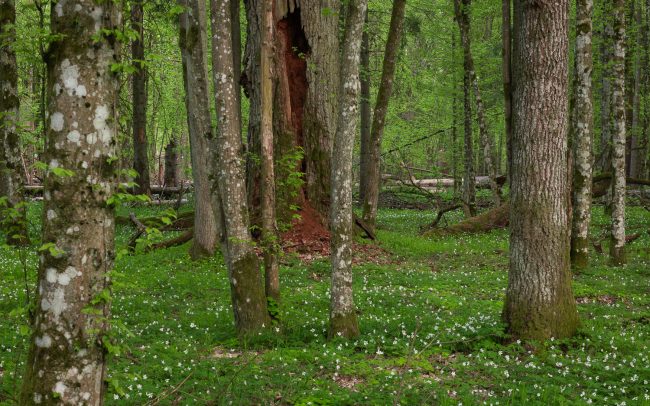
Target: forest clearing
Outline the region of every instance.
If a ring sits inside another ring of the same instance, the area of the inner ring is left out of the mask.
[[[650,405],[650,0],[0,0],[0,405],[590,405]]]

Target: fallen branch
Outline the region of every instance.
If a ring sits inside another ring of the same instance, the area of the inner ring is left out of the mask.
[[[157,250],[157,249],[174,247],[175,246],[181,245],[192,240],[193,236],[193,229],[190,229],[182,234],[172,239],[157,243],[150,246],[145,251]]]
[[[421,232],[424,232],[428,230],[436,228],[446,213],[459,209],[463,207],[461,204],[452,204],[438,209],[436,217],[433,222],[426,226],[422,228]]]
[[[136,232],[130,239],[127,245],[129,251],[134,252],[137,244],[137,240],[146,232],[146,226],[140,221],[137,218],[133,212],[129,213],[129,218],[136,227]]]

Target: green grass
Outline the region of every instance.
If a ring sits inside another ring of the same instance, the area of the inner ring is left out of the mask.
[[[606,257],[592,252],[593,266],[575,277],[574,288],[582,321],[580,332],[575,338],[544,343],[507,342],[499,316],[507,280],[508,232],[425,239],[418,236],[418,228],[434,218],[431,213],[402,210],[381,210],[379,220],[381,245],[393,254],[393,265],[356,265],[354,285],[362,336],[356,341],[325,341],[329,301],[329,266],[325,258],[306,265],[288,256],[281,270],[282,285],[281,322],[272,332],[240,345],[236,340],[225,268],[221,256],[200,262],[190,262],[186,246],[120,258],[116,263],[113,309],[114,319],[126,326],[114,333],[128,350],[108,362],[112,384],[106,401],[109,405],[142,404],[161,397],[161,404],[293,404],[298,405],[473,404],[542,405],[605,404],[650,405],[650,236],[646,233],[650,212],[633,207],[628,210],[629,230],[643,230],[645,235],[629,246],[629,265],[624,268],[609,268]],[[11,404],[24,367],[27,337],[19,310],[25,303],[25,283],[20,255],[3,247],[0,258],[0,403]],[[37,258],[33,250],[25,253],[28,286],[35,286]],[[597,207],[594,212],[595,236],[600,235],[608,220]],[[118,246],[124,246],[132,231],[128,226],[118,228]],[[30,209],[33,237],[38,236],[38,204]],[[450,215],[450,222],[460,218]]]

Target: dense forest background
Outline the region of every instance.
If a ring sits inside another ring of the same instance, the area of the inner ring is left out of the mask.
[[[271,404],[275,405],[440,404],[649,404],[650,223],[650,0],[504,1],[480,0],[177,0],[0,0],[0,231],[0,404]]]

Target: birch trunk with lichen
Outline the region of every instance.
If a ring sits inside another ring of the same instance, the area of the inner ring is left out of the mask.
[[[509,333],[518,338],[545,340],[551,337],[567,337],[574,334],[578,325],[576,303],[572,292],[569,253],[569,195],[567,155],[568,125],[568,0],[549,2],[535,2],[516,0],[514,4],[513,96],[513,123],[511,188],[510,195],[510,261],[509,278],[503,312],[503,317]]]
[[[185,8],[185,12],[179,16],[180,33],[179,40],[182,59],[188,127],[189,131],[191,161],[194,186],[194,196],[195,210],[193,236],[193,241],[190,250],[191,257],[196,259],[213,255],[217,247],[221,230],[217,219],[213,193],[217,193],[209,176],[211,172],[210,167],[211,151],[215,149],[209,102],[209,85],[207,69],[207,45],[206,22],[207,15],[204,2],[197,0],[179,0],[179,4]]]
[[[110,201],[118,182],[116,169],[117,105],[118,79],[110,68],[118,59],[117,41],[112,31],[121,25],[119,7],[110,2],[95,0],[77,0],[54,3],[51,10],[51,30],[57,40],[51,43],[48,55],[48,137],[46,157],[49,168],[44,179],[43,240],[45,250],[41,252],[34,322],[20,404],[102,404],[105,382],[105,360],[110,300],[110,279],[108,273],[112,269],[114,254],[114,210]]]
[[[367,10],[367,0],[349,0],[339,81],[339,100],[337,130],[334,140],[332,174],[332,198],[330,210],[331,256],[332,274],[329,337],[355,338],[360,334],[353,297],[352,282],[353,278],[352,271],[352,165],[354,141],[358,122],[358,101],[360,90],[359,70],[361,41],[364,21]]]
[[[236,328],[240,335],[250,334],[270,326],[270,320],[267,310],[267,302],[261,277],[259,264],[250,232],[244,167],[242,153],[241,125],[237,108],[237,99],[238,85],[234,80],[234,69],[232,55],[231,11],[228,0],[211,0],[211,7],[213,67],[216,106],[218,125],[216,147],[212,157],[217,177],[223,217],[225,255],[228,269]]]
[[[28,243],[26,216],[22,191],[23,180],[20,174],[21,158],[20,138],[17,131],[19,115],[18,77],[16,55],[14,47],[16,39],[15,32],[16,12],[14,0],[0,0],[0,199],[4,199],[0,206],[0,230],[6,234],[6,242],[10,245],[23,245]]]
[[[589,242],[589,228],[591,217],[593,158],[592,146],[593,134],[592,74],[593,67],[592,50],[592,26],[593,0],[578,0],[576,6],[577,14],[575,56],[575,85],[574,89],[575,99],[572,122],[574,139],[573,144],[574,151],[573,186],[573,205],[571,251],[571,258],[573,265],[581,269],[588,265]]]
[[[614,42],[611,66],[613,79],[612,84],[612,97],[611,101],[612,121],[612,153],[611,164],[613,177],[612,188],[611,236],[610,257],[612,263],[616,265],[622,265],[626,262],[625,255],[625,206],[626,188],[625,165],[626,131],[625,86],[625,0],[615,0],[613,7],[613,20]]]

